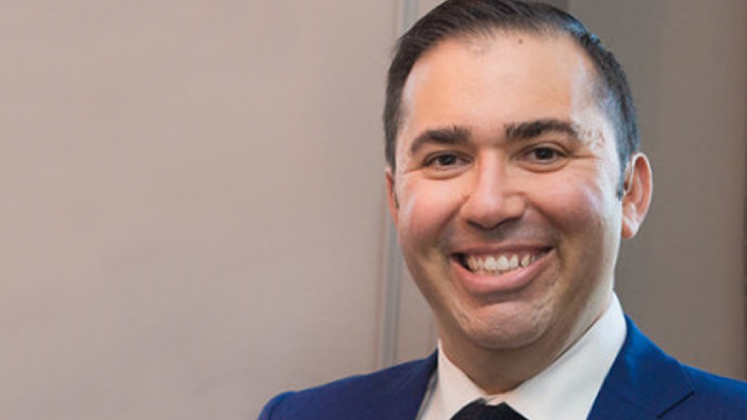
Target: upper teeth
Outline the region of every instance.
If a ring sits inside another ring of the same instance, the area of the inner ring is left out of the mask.
[[[494,275],[499,274],[520,268],[527,267],[541,257],[544,253],[535,253],[507,254],[484,256],[468,256],[464,259],[469,270],[477,273]]]

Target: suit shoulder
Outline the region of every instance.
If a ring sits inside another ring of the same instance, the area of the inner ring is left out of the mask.
[[[747,382],[735,379],[728,378],[717,375],[689,366],[683,366],[684,371],[694,388],[696,393],[718,398],[725,401],[733,401],[747,407]]]
[[[264,408],[259,420],[306,419],[310,420],[321,419],[348,418],[351,412],[362,410],[371,405],[373,401],[384,400],[391,396],[410,393],[414,390],[425,390],[426,383],[435,365],[435,357],[409,362],[371,373],[352,376],[307,389],[283,393],[272,399]]]
[[[683,366],[683,371],[692,386],[693,392],[688,399],[683,402],[683,407],[692,414],[701,412],[704,418],[715,418],[727,420],[747,419],[747,382],[720,376],[689,366]]]
[[[341,395],[367,393],[376,392],[387,389],[400,380],[409,377],[426,363],[428,359],[424,359],[401,364],[367,374],[357,375],[351,376],[311,388],[294,392],[295,398],[310,397],[315,399],[329,395],[339,399]]]

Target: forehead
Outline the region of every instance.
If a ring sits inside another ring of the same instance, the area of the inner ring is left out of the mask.
[[[573,119],[577,113],[596,107],[595,94],[595,71],[584,51],[568,35],[539,35],[522,33],[496,34],[488,36],[446,39],[427,51],[415,64],[407,80],[403,94],[403,137],[407,138],[407,130],[430,124],[444,124],[465,125],[475,128],[486,125],[506,124],[529,119],[546,118]]]

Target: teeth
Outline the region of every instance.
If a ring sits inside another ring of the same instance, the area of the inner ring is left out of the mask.
[[[519,266],[519,260],[517,255],[513,255],[510,260],[509,263],[509,269],[514,270],[518,268]]]
[[[501,255],[498,259],[498,270],[503,271],[508,270],[509,268],[509,262],[505,255]]]
[[[528,254],[527,255],[523,255],[525,256],[521,259],[521,267],[527,267],[532,261],[531,262],[532,257]]]
[[[498,269],[498,263],[497,261],[493,256],[486,258],[484,263],[483,266],[485,270],[490,271],[494,271]]]
[[[470,271],[481,274],[492,275],[500,275],[507,272],[527,267],[546,254],[547,251],[522,254],[512,254],[481,256],[469,256],[462,260]]]

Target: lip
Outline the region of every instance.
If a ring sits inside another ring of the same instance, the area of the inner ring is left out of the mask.
[[[550,264],[550,258],[555,254],[555,247],[550,247],[543,256],[538,259],[528,266],[521,268],[496,276],[475,273],[467,269],[458,261],[457,254],[451,256],[452,269],[455,273],[457,278],[468,293],[475,295],[504,294],[516,292],[526,287],[534,281],[538,276]],[[475,254],[490,254],[490,252],[480,252]]]

